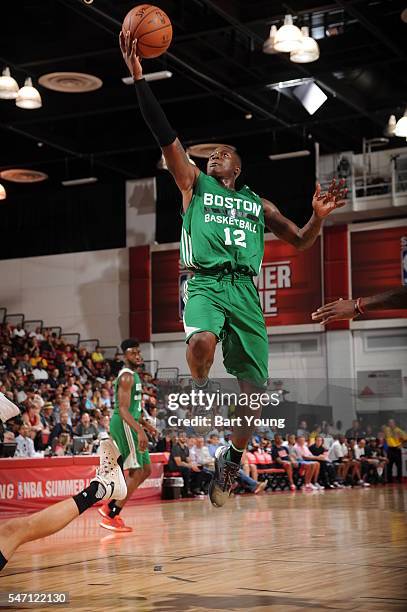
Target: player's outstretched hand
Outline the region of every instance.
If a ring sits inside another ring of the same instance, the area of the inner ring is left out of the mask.
[[[126,34],[122,31],[121,31],[119,36],[120,48],[125,62],[131,74],[135,80],[139,80],[143,78],[142,68],[139,56],[137,54],[137,39],[131,40],[131,34],[128,30]]]
[[[334,210],[343,206],[346,204],[346,199],[347,189],[344,188],[345,180],[341,179],[337,185],[335,177],[331,182],[327,192],[321,193],[321,186],[318,182],[316,188],[313,198],[312,205],[316,215],[321,219],[325,217]]]
[[[340,299],[327,304],[317,309],[317,311],[311,314],[313,321],[325,324],[336,320],[353,319],[357,313],[355,310],[355,300],[346,300]]]

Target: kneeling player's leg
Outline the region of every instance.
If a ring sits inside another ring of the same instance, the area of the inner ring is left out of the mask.
[[[122,471],[118,464],[119,454],[116,447],[109,438],[101,441],[100,467],[90,485],[78,494],[69,499],[62,501],[28,517],[16,518],[6,521],[0,525],[0,570],[4,566],[14,552],[21,544],[51,535],[62,529],[78,516],[97,502],[109,498],[114,495],[118,498],[125,498],[127,490]]]

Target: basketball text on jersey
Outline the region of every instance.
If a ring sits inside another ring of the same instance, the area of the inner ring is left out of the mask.
[[[264,212],[262,199],[245,185],[238,191],[231,191],[215,179],[201,172],[196,183],[192,200],[184,215],[181,239],[181,260],[187,269],[209,269],[225,268],[243,271],[250,275],[257,275],[260,267],[264,250]]]

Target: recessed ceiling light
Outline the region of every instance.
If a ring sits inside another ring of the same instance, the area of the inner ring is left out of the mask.
[[[55,72],[42,75],[38,80],[39,84],[48,89],[63,93],[84,93],[96,90],[102,87],[103,83],[101,79],[93,75],[84,73],[74,72]]]
[[[8,169],[0,172],[0,177],[5,180],[12,182],[19,183],[32,183],[41,182],[48,179],[48,175],[46,173],[34,170],[24,169]]]

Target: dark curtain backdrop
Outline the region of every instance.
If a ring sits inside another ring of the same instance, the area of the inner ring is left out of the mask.
[[[73,187],[64,187],[50,183],[38,184],[27,186],[5,184],[7,191],[7,199],[0,203],[1,232],[2,238],[0,242],[0,259],[6,259],[84,251],[126,247],[125,214],[125,182],[99,183]]]
[[[275,161],[267,160],[262,163],[250,164],[245,165],[243,160],[243,171],[238,183],[238,187],[246,183],[254,192],[276,204],[280,211],[299,226],[303,226],[312,214],[312,198],[315,188],[315,157],[312,151],[310,156],[285,160]],[[180,214],[182,203],[181,196],[169,172],[162,171],[157,178],[157,198],[156,239],[158,243],[162,243],[179,241],[182,222]],[[205,168],[200,164],[201,170]]]

